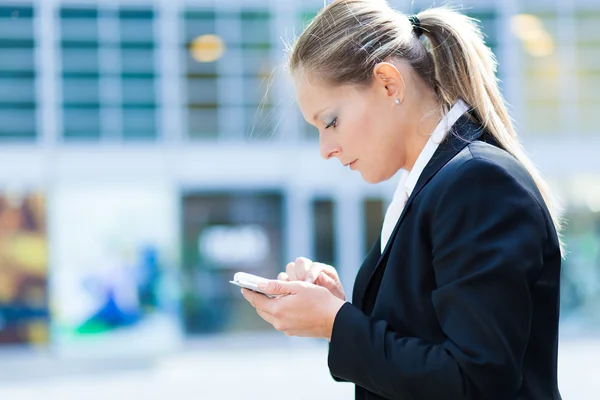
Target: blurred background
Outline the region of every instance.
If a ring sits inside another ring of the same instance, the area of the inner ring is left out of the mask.
[[[352,398],[352,386],[331,381],[326,366],[327,346],[320,341],[283,337],[258,317],[228,281],[237,270],[273,277],[299,255],[336,266],[349,293],[365,252],[376,238],[397,180],[374,186],[363,183],[359,175],[319,158],[317,131],[302,120],[284,64],[285,48],[324,4],[322,0],[0,0],[0,397],[13,399],[80,398],[143,399],[280,398],[282,389],[288,399]],[[461,11],[480,20],[488,43],[499,60],[498,78],[527,150],[560,196],[568,223],[565,237],[569,250],[562,277],[560,381],[564,399],[595,399],[600,388],[600,183],[600,3],[596,0],[463,0]],[[389,1],[406,14],[432,6],[432,0]]]

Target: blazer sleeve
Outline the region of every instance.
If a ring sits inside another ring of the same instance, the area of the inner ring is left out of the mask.
[[[532,318],[530,284],[541,274],[546,236],[546,220],[539,204],[528,190],[501,166],[482,159],[470,159],[459,167],[440,195],[431,224],[431,237],[433,249],[433,266],[438,288],[432,293],[432,302],[441,328],[447,338],[441,343],[431,343],[416,337],[403,337],[392,330],[385,320],[374,320],[348,302],[342,307],[335,318],[328,358],[331,375],[344,379],[386,398],[437,399],[492,399],[503,400],[516,397],[521,384],[521,367],[525,352]]]

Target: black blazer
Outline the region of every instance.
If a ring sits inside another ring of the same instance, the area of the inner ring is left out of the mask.
[[[456,123],[422,173],[382,255],[379,239],[366,258],[356,278],[352,302],[343,305],[335,319],[329,350],[328,365],[334,379],[356,383],[356,399],[434,400],[439,399],[555,400],[560,398],[557,382],[557,362],[559,306],[559,284],[561,257],[558,238],[548,210],[530,175],[516,159],[500,148],[490,136],[464,114]]]

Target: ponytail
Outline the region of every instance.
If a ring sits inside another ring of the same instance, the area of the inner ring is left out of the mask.
[[[556,230],[560,237],[562,226],[561,211],[546,182],[525,152],[518,138],[503,98],[500,92],[496,76],[497,62],[493,53],[484,43],[483,36],[475,21],[471,18],[447,8],[432,8],[417,14],[420,28],[428,41],[425,45],[429,47],[428,52],[432,55],[435,73],[436,91],[441,98],[444,108],[449,108],[458,99],[464,100],[472,109],[472,114],[503,148],[522,163],[534,180],[549,209]]]

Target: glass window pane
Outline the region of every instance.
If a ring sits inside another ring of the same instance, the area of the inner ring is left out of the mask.
[[[151,10],[135,9],[122,9],[119,14],[120,20],[120,37],[122,42],[141,42],[154,43],[154,14]]]
[[[318,129],[314,126],[308,123],[300,116],[301,126],[301,132],[302,136],[309,140],[318,140],[319,138],[319,133]]]
[[[187,87],[189,103],[192,104],[216,104],[218,96],[217,87],[217,81],[214,79],[190,79],[188,82],[188,87]]]
[[[155,43],[154,30],[155,14],[152,9],[140,8],[122,8],[118,13],[120,33],[121,81],[122,119],[122,138],[127,139],[154,139],[158,136],[157,131],[156,119],[157,111],[156,107],[157,101],[155,63]]]
[[[28,18],[32,18],[34,15],[34,11],[32,7],[24,6],[20,6],[15,4],[8,6],[6,5],[0,6],[0,18],[9,19]]]
[[[64,137],[67,139],[100,139],[100,113],[97,108],[85,109],[72,107],[74,108],[64,108],[63,113]]]
[[[195,138],[205,139],[209,138],[213,139],[218,137],[218,113],[216,107],[208,108],[190,108],[188,109],[189,133],[190,137]]]
[[[98,25],[96,19],[63,19],[61,22],[61,35],[64,41],[96,41],[98,38]]]
[[[559,105],[559,73],[560,63],[556,52],[557,24],[556,14],[551,11],[530,13],[517,16],[512,20],[513,30],[519,40],[519,52],[522,60],[523,70],[523,86],[520,91],[524,99],[523,121],[518,121],[523,128],[524,135],[555,135],[561,132],[561,111]],[[519,32],[528,32],[532,30],[537,33],[526,36],[519,36]]]
[[[155,69],[155,55],[154,50],[140,49],[129,49],[121,51],[121,67],[123,72],[132,73],[144,73],[153,72]]]
[[[600,101],[600,69],[597,74],[583,74],[579,76],[579,92],[578,92],[581,104],[584,105],[590,102],[596,102]]]
[[[250,79],[246,78],[244,81],[244,99],[246,104],[252,106],[257,106],[261,104],[269,104],[273,93],[272,80],[268,79]]]
[[[80,72],[94,72],[98,71],[99,65],[99,58],[97,49],[62,49],[62,64],[63,72],[71,72],[75,73]]]
[[[313,234],[313,249],[314,259],[319,262],[331,265],[335,265],[335,242],[334,203],[332,200],[324,199],[317,199],[312,202],[313,224],[314,229]]]
[[[34,54],[31,49],[13,48],[4,48],[0,47],[0,64],[0,73],[4,71],[21,71],[25,70],[32,71],[34,70]]]
[[[580,9],[576,14],[576,54],[577,52],[578,110],[579,116],[578,121],[580,132],[585,135],[598,135],[598,130],[597,116],[600,111],[600,32],[598,28],[600,25],[600,10],[594,10]]]
[[[265,104],[255,107],[246,107],[246,118],[244,128],[247,137],[253,139],[270,139],[274,136],[276,128],[280,122],[282,117],[271,105]]]
[[[33,39],[33,22],[31,18],[25,17],[18,17],[14,18],[0,18],[0,38],[13,39]]]
[[[156,103],[155,82],[153,78],[123,78],[122,83],[122,100],[124,104],[142,104],[151,105]]]
[[[88,79],[66,78],[63,81],[63,104],[99,104],[100,94],[100,87],[98,79]]]
[[[214,62],[198,62],[190,55],[188,50],[186,48],[186,68],[188,77],[199,77],[216,78],[217,74],[217,64]]]
[[[63,74],[62,85],[63,117],[63,136],[66,140],[77,139],[100,139],[100,104],[101,94],[99,68],[100,68],[99,49],[98,12],[95,8],[85,7],[62,7],[60,11],[60,30],[61,54]]]
[[[185,32],[184,41],[186,48],[191,41],[201,35],[208,34],[216,34],[215,21],[215,15],[214,11],[196,11],[194,12],[189,12],[185,13]]]
[[[64,20],[77,19],[98,19],[98,10],[94,8],[84,7],[69,7],[67,8],[61,8],[60,13],[60,18]]]
[[[186,67],[185,83],[186,87],[188,111],[188,135],[192,138],[213,139],[218,137],[219,131],[218,114],[217,62],[200,62],[193,57],[190,51],[190,45],[193,40],[202,35],[211,34],[216,34],[215,23],[215,11],[197,9],[184,12],[184,28],[185,36],[181,51],[185,51]]]
[[[600,70],[600,57],[598,56],[600,53],[600,38],[597,44],[580,44],[577,46],[578,58],[577,63],[580,70],[582,72],[594,73]]]
[[[32,79],[14,78],[4,78],[0,77],[0,103],[23,103],[34,104],[36,99],[35,83]]]
[[[384,214],[384,203],[382,199],[366,199],[363,203],[363,212],[365,225],[364,248],[364,254],[367,254],[371,249],[378,238],[381,232]]]
[[[36,114],[35,109],[31,108],[18,109],[12,108],[8,108],[0,106],[0,121],[3,121],[0,125],[0,139],[34,139],[36,135]]]
[[[271,48],[271,35],[270,30],[271,26],[270,22],[271,16],[268,11],[242,11],[240,15],[241,21],[241,44],[243,48],[250,48],[267,49]]]
[[[124,8],[119,11],[119,18],[123,20],[153,21],[158,16],[152,9],[142,8]]]
[[[156,138],[157,127],[156,126],[156,110],[153,108],[125,108],[123,111],[123,135],[124,139],[152,139]]]
[[[600,103],[599,99],[594,101],[590,101],[580,102],[579,107],[579,122],[581,133],[591,135],[598,135],[599,131],[598,126],[598,116],[600,112]]]
[[[497,30],[498,18],[495,10],[478,10],[468,11],[468,10],[464,13],[468,16],[475,19],[483,32],[486,45],[494,51],[497,45]]]
[[[245,50],[242,55],[244,61],[243,66],[243,76],[263,78],[272,75],[274,71],[274,63],[272,59],[270,51],[260,50]]]
[[[298,31],[302,31],[316,16],[318,12],[318,10],[314,9],[310,10],[305,10],[301,11],[298,15],[299,25]]]
[[[25,139],[36,139],[36,97],[34,51],[35,44],[33,38],[33,8],[26,6],[5,6],[0,6],[0,122],[0,140]]]

